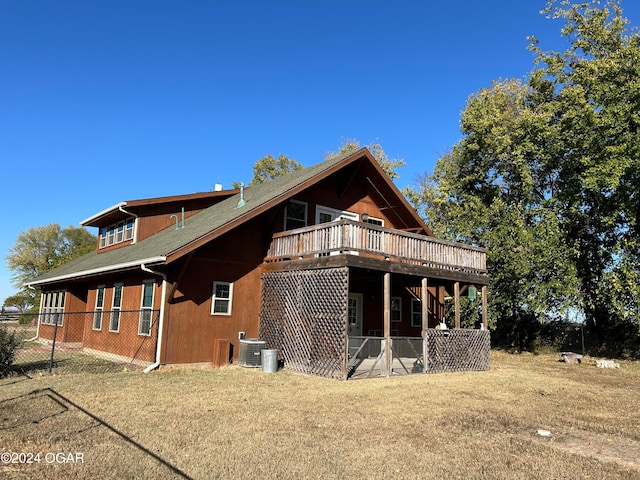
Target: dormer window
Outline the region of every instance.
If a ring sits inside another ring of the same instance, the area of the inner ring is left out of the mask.
[[[109,226],[100,228],[100,233],[99,248],[103,248],[126,241],[133,240],[134,223],[135,221],[134,217],[130,217],[125,220],[123,220]]]

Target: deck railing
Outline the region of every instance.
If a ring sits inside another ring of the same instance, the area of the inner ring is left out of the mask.
[[[372,256],[389,260],[441,269],[469,271],[476,273],[486,273],[486,249],[446,241],[423,235],[396,230],[350,220],[339,220],[321,224],[278,233],[274,235],[266,258],[267,262],[333,255],[344,253]]]

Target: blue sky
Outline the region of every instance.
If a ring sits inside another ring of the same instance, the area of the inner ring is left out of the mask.
[[[287,155],[307,166],[320,162],[326,153],[337,149],[345,139],[358,139],[361,143],[380,142],[390,158],[403,158],[408,165],[400,170],[399,187],[412,184],[418,174],[432,171],[435,161],[460,139],[459,117],[468,97],[498,78],[524,78],[533,66],[533,55],[526,50],[528,35],[537,35],[543,48],[561,50],[567,45],[558,32],[563,24],[538,14],[546,0],[303,1],[85,0],[46,1],[0,0],[0,154],[3,176],[0,198],[6,214],[0,232],[0,302],[14,292],[4,258],[22,230],[52,223],[78,226],[80,221],[120,201],[212,190],[216,182],[230,188],[232,181],[250,181],[253,164],[266,153]],[[622,7],[633,25],[640,25],[640,5],[626,0]]]

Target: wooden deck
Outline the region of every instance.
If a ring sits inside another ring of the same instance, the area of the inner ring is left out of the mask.
[[[274,235],[265,262],[332,255],[347,253],[358,255],[366,255],[382,259],[442,269],[486,273],[486,249],[442,240],[431,237],[349,220],[341,220],[278,233]]]

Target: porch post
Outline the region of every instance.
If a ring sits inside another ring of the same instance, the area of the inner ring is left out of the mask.
[[[455,323],[455,328],[460,330],[460,282],[456,281],[454,284],[454,303]]]
[[[488,303],[487,294],[487,287],[485,284],[482,288],[482,324],[485,330],[489,329],[488,328],[487,307],[487,301]]]
[[[422,320],[422,330],[423,352],[422,358],[423,362],[423,372],[426,373],[427,371],[428,352],[428,348],[427,339],[429,322],[428,313],[428,280],[425,276],[421,281],[421,304],[422,310],[421,314]]]
[[[421,305],[422,327],[422,337],[426,336],[427,331],[429,322],[428,315],[428,280],[426,277],[421,279]]]
[[[384,363],[385,373],[387,377],[390,376],[391,366],[391,340],[390,335],[391,331],[390,327],[391,315],[391,272],[384,272],[384,315],[383,319],[384,325],[384,344],[385,352]]]

